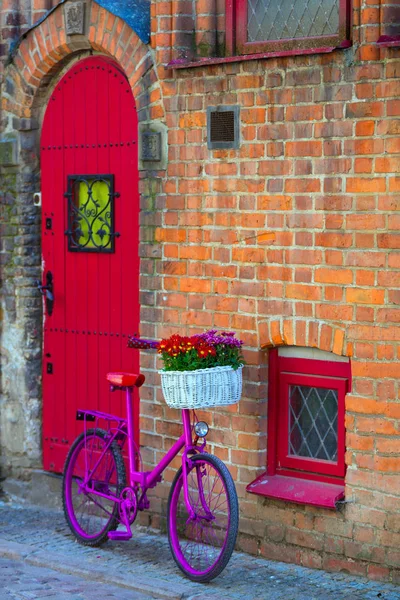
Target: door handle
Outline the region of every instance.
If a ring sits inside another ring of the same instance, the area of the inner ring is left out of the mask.
[[[49,316],[51,316],[53,309],[54,304],[53,281],[53,275],[51,271],[46,272],[46,285],[42,285],[39,279],[36,283],[37,287],[41,294],[45,296],[46,309]]]

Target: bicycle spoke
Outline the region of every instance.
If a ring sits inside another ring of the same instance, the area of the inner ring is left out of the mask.
[[[92,502],[92,503],[99,507],[99,508],[109,516],[112,516],[112,513],[107,510],[104,506],[93,497],[92,498],[91,494],[88,494],[88,499],[89,497]]]
[[[67,460],[67,464],[63,487],[64,493],[64,505],[67,518],[71,528],[80,541],[92,545],[96,545],[108,538],[108,532],[111,528],[115,529],[118,524],[118,495],[125,485],[125,472],[118,446],[109,443],[109,437],[105,431],[97,429],[78,438]]]
[[[220,460],[208,455],[198,455],[193,457],[187,480],[190,509],[194,512],[194,517],[189,514],[184,495],[184,485],[182,475],[175,479],[170,495],[169,508],[169,534],[171,549],[178,564],[190,578],[196,581],[208,581],[214,577],[223,569],[233,550],[237,531],[237,501],[233,483],[228,472]],[[234,522],[230,517],[232,505],[235,509]],[[234,528],[233,536],[228,537],[232,524]],[[229,494],[226,481],[229,481]]]

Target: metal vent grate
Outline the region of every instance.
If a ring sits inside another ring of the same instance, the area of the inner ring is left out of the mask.
[[[234,123],[234,111],[226,111],[224,112],[212,112],[210,116],[211,117],[210,128],[210,134],[211,142],[233,142],[235,138]]]
[[[235,148],[239,146],[239,106],[232,106],[226,107],[220,106],[218,107],[208,107],[207,115],[208,117],[207,125],[208,131],[208,148],[212,149]]]

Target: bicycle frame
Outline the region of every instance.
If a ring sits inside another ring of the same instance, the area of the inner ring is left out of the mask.
[[[198,453],[203,451],[205,444],[198,446],[193,442],[192,437],[190,417],[190,409],[182,409],[183,433],[179,438],[151,471],[139,471],[135,469],[135,445],[132,400],[133,387],[118,388],[126,391],[126,419],[120,418],[113,415],[96,411],[84,410],[78,411],[79,418],[85,421],[85,445],[86,441],[87,421],[102,420],[117,423],[116,427],[109,426],[109,438],[93,467],[82,485],[83,491],[87,493],[94,493],[99,496],[120,504],[125,500],[99,491],[90,486],[90,482],[102,460],[112,443],[116,440],[122,440],[122,447],[127,438],[128,441],[129,487],[136,491],[139,485],[141,489],[141,495],[138,502],[138,510],[148,508],[148,501],[146,497],[147,490],[153,487],[160,481],[163,472],[184,447],[185,449],[182,456],[182,465],[185,501],[189,515],[193,517],[195,513],[190,503],[187,482],[187,471],[190,464],[189,454]],[[89,467],[86,463],[86,473]]]

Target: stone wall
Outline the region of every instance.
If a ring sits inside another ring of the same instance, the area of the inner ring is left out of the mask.
[[[73,63],[92,52],[102,52],[117,59],[129,77],[136,98],[139,120],[143,123],[162,117],[163,109],[160,103],[160,93],[151,54],[133,31],[119,18],[104,11],[100,12],[97,4],[88,2],[85,35],[67,36],[64,21],[64,8],[62,4],[49,13],[46,19],[23,36],[18,38],[11,54],[8,43],[1,94],[2,106],[0,153],[2,152],[0,197],[1,207],[0,221],[1,233],[1,345],[0,432],[0,464],[2,477],[11,475],[29,479],[32,468],[41,467],[41,392],[42,304],[35,283],[41,276],[41,244],[40,240],[41,210],[33,205],[33,193],[40,190],[39,149],[40,127],[49,96],[56,82]],[[153,217],[156,208],[154,199],[159,187],[157,172],[148,177],[142,170],[142,200],[144,208],[148,205],[148,236],[158,223]],[[31,5],[21,7],[20,21],[31,24]],[[39,3],[34,3],[35,10],[52,7]],[[33,12],[35,23],[44,13]],[[150,251],[152,256],[159,254],[159,248]],[[104,30],[108,31],[107,42],[103,40]],[[11,19],[4,10],[3,20]]]
[[[3,349],[11,348],[4,370],[2,415],[16,414],[15,425],[26,431],[38,421],[38,379],[40,356],[40,306],[30,284],[40,268],[38,215],[29,208],[29,194],[36,184],[37,155],[32,149],[35,123],[39,123],[47,92],[67,66],[90,49],[113,56],[124,67],[134,93],[141,122],[159,121],[167,125],[169,154],[166,171],[141,171],[141,335],[159,339],[174,332],[194,333],[209,327],[237,330],[245,342],[246,367],[243,399],[239,405],[203,416],[211,423],[210,448],[227,462],[236,481],[241,507],[240,549],[272,558],[399,581],[400,454],[399,353],[399,162],[399,49],[379,47],[381,5],[377,0],[353,1],[353,47],[324,54],[273,58],[181,68],[165,66],[187,47],[187,24],[205,16],[199,31],[211,32],[205,4],[198,2],[198,14],[193,16],[192,2],[152,2],[152,45],[146,48],[123,22],[91,2],[88,34],[66,38],[61,6],[23,40],[7,73],[11,86],[3,95],[3,104],[13,135],[19,127],[19,146],[33,160],[34,172],[21,156],[12,193],[7,195],[3,253],[10,282],[3,293]],[[281,345],[309,346],[352,358],[353,390],[346,400],[346,506],[338,512],[261,498],[245,492],[246,485],[266,469],[268,347]],[[172,443],[180,431],[177,416],[162,400],[155,356],[143,353],[141,366],[147,377],[141,398],[141,439],[145,464],[151,466]],[[206,108],[211,105],[240,105],[241,146],[234,150],[207,150]],[[7,446],[14,435],[6,430],[6,441],[2,440],[4,465],[36,465],[40,456],[40,442],[22,449]],[[154,490],[153,513],[143,515],[144,522],[163,527],[168,484]],[[223,15],[217,2],[217,24],[222,31]],[[203,54],[197,43],[190,58],[195,59]],[[20,380],[23,403],[17,398],[16,380]],[[174,476],[169,470],[166,483]]]

